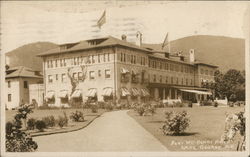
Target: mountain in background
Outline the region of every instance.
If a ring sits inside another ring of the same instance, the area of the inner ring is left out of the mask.
[[[175,53],[181,51],[184,56],[189,57],[189,50],[194,48],[195,52],[195,59],[199,61],[204,61],[202,62],[213,64],[218,66],[220,70],[224,72],[230,69],[244,70],[245,68],[245,39],[227,37],[221,36],[199,35],[195,36],[191,36],[178,39],[170,42],[171,52]],[[161,49],[162,44],[146,44],[150,47],[156,49]],[[166,48],[166,52],[167,50],[169,48]]]
[[[41,57],[37,57],[37,55],[50,49],[57,47],[57,45],[53,43],[49,42],[35,42],[37,43],[32,43],[22,46],[7,53],[6,54],[7,59],[9,63],[8,65],[11,67],[22,66],[28,67],[34,70],[37,70],[42,71],[42,59]]]
[[[171,52],[177,52],[182,51],[184,56],[188,57],[188,53],[190,49],[195,49],[195,56],[196,60],[216,65],[218,66],[220,70],[224,72],[230,69],[245,70],[245,43],[244,39],[227,37],[220,36],[200,35],[195,36],[191,36],[178,39],[171,42]],[[36,55],[58,46],[56,44],[48,42],[38,42],[25,45],[5,54],[9,57],[10,67],[19,66],[25,66],[31,68],[35,70],[42,70],[42,59]],[[143,44],[144,47],[149,47],[155,49],[161,49],[161,44]]]

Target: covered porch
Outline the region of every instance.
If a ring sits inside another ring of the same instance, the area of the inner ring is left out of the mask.
[[[211,99],[212,95],[212,93],[209,89],[197,87],[191,87],[177,86],[173,86],[158,84],[150,84],[149,87],[151,98],[161,100],[174,100],[182,102],[183,101],[190,101],[193,103],[198,103],[198,105],[200,101],[203,101]]]

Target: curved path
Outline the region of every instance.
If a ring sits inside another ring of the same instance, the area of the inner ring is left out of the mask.
[[[161,143],[141,126],[132,118],[128,114],[127,116],[127,111],[119,111],[107,112],[97,119],[87,127],[81,130],[68,133],[56,134],[44,136],[34,137],[34,139],[39,145],[38,151],[43,152],[82,152],[105,151],[138,151],[168,151]]]

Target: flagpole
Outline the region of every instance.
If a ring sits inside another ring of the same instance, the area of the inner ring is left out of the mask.
[[[171,48],[170,39],[169,42],[169,53],[172,53],[170,52]]]

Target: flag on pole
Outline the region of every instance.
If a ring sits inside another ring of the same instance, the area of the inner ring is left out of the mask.
[[[97,22],[97,25],[100,29],[102,25],[106,23],[106,10],[105,10],[100,18]]]
[[[162,50],[167,44],[168,46],[168,33],[167,33],[163,43],[162,46]]]

